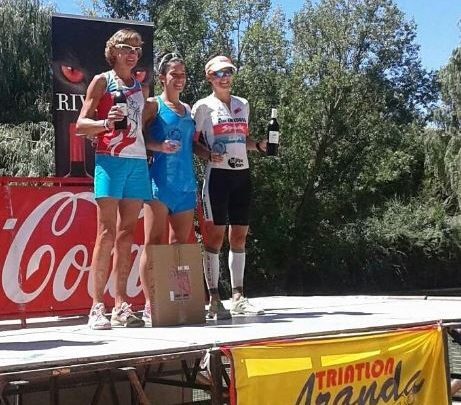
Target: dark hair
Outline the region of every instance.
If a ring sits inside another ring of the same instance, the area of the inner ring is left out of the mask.
[[[158,74],[160,74],[165,75],[167,71],[168,66],[172,63],[180,63],[184,65],[185,63],[182,57],[179,53],[175,52],[169,52],[163,54],[158,58],[157,73]]]

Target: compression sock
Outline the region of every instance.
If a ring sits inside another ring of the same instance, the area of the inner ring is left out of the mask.
[[[217,291],[218,287],[219,275],[219,253],[212,253],[208,251],[205,251],[204,258],[204,272],[207,285],[209,291]]]
[[[246,252],[234,252],[230,249],[228,259],[228,263],[230,272],[231,284],[233,291],[237,289],[243,289],[243,284],[245,263]]]

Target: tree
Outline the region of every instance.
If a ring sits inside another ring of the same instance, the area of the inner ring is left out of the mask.
[[[179,0],[171,0],[163,7],[162,12],[158,14],[158,17],[154,35],[154,43],[157,49],[159,56],[162,52],[169,51],[179,52],[185,59],[188,77],[187,85],[183,96],[186,101],[191,104],[201,97],[207,91],[204,71],[204,67],[208,57],[207,50],[207,42],[208,26],[205,15],[205,2],[202,0],[193,0],[186,2]]]
[[[54,174],[54,129],[50,122],[25,122],[17,125],[5,124],[0,124],[0,176],[39,177],[46,177]]]
[[[6,122],[17,123],[25,120],[36,121],[49,119],[49,103],[51,99],[51,81],[49,67],[49,62],[51,42],[51,32],[50,27],[52,8],[46,5],[40,0],[3,0],[0,9],[0,72],[0,102],[2,106],[0,113],[0,122]]]
[[[207,9],[207,13],[210,26],[210,54],[218,54],[231,55],[238,69],[241,66],[243,57],[249,38],[246,34],[255,24],[260,24],[267,18],[271,5],[271,0],[232,0],[226,1],[224,8],[222,0],[208,0]]]
[[[445,201],[445,205],[452,214],[461,211],[461,178],[459,171],[461,160],[461,141],[460,136],[461,110],[461,46],[454,50],[448,63],[439,73],[442,103],[434,112],[436,128],[428,132],[426,139],[426,167],[430,192]]]
[[[293,290],[298,290],[310,268],[312,274],[321,267],[322,255],[328,255],[332,244],[327,243],[337,229],[351,221],[369,214],[371,208],[404,189],[403,185],[414,183],[412,176],[421,164],[414,156],[410,146],[408,150],[405,135],[413,122],[422,124],[424,107],[434,98],[431,75],[423,71],[418,58],[414,24],[406,22],[403,15],[391,0],[324,0],[315,5],[308,1],[301,12],[296,15],[293,22],[293,69],[282,98],[281,120],[284,124],[284,150],[282,161],[289,172],[279,192],[279,199],[293,202],[293,209],[281,213],[288,225],[285,235],[288,260],[281,264],[286,270],[287,278]],[[326,273],[318,274],[321,280]]]

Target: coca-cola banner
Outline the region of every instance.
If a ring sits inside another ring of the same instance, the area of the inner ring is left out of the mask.
[[[96,208],[90,178],[87,185],[72,185],[71,180],[67,183],[57,183],[61,179],[47,179],[48,183],[34,184],[39,179],[14,179],[10,182],[2,178],[0,193],[0,264],[1,274],[0,297],[0,318],[22,318],[39,315],[64,314],[85,314],[91,306],[90,292],[92,288],[89,273],[96,232]],[[137,308],[144,303],[138,270],[143,240],[143,227],[141,213],[132,250],[132,262],[127,291],[131,301]],[[113,306],[114,284],[111,274],[106,287],[105,301],[108,307]]]
[[[93,19],[79,16],[55,15],[52,18],[52,59],[53,81],[53,118],[55,129],[55,156],[56,176],[62,176],[81,177],[92,176],[94,169],[94,154],[91,142],[82,137],[77,136],[75,130],[75,124],[85,96],[86,90],[94,75],[110,69],[104,57],[105,44],[108,38],[118,30],[124,28],[130,28],[139,32],[144,40],[143,55],[139,61],[134,73],[138,80],[146,84],[150,83],[152,79],[153,57],[153,28],[151,24],[135,23],[131,21]]]

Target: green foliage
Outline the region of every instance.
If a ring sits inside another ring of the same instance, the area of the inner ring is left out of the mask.
[[[453,53],[446,67],[441,70],[439,74],[441,93],[443,104],[435,110],[434,115],[438,128],[429,132],[426,143],[427,149],[425,165],[428,173],[428,191],[430,195],[436,195],[444,199],[447,207],[454,215],[461,209],[461,179],[460,175],[461,153],[460,123],[461,115],[461,89],[460,85],[461,73],[461,48],[457,48]]]
[[[0,7],[0,73],[0,103],[2,107],[0,114],[0,122],[6,122],[17,123],[25,120],[36,121],[49,119],[49,104],[51,97],[51,81],[49,67],[49,60],[51,52],[51,32],[50,27],[52,8],[46,6],[39,0],[3,0]]]
[[[35,123],[27,122],[18,125],[0,124],[0,175],[5,176],[34,177],[46,177],[54,174],[54,128],[49,122],[41,122]]]
[[[279,106],[283,84],[288,68],[288,44],[285,31],[286,24],[284,15],[279,12],[273,15],[269,15],[251,25],[241,40],[245,44],[244,51],[240,57],[242,65],[233,84],[233,91],[237,94],[243,94],[248,99],[251,108],[250,131],[256,138],[264,135],[271,108]]]
[[[204,16],[204,0],[193,0],[185,2],[180,0],[170,0],[163,8],[158,17],[154,35],[154,43],[159,54],[168,51],[175,51],[180,53],[184,57],[186,64],[188,76],[188,82],[183,97],[185,101],[191,104],[201,97],[207,90],[206,82],[204,78],[204,66],[208,58],[206,51],[207,22]],[[162,91],[158,86],[157,91]]]
[[[232,55],[237,68],[241,66],[247,44],[250,42],[245,39],[246,34],[254,24],[260,23],[267,18],[271,4],[271,0],[227,0],[224,6],[222,0],[207,0],[207,14],[209,23],[210,41],[209,45],[211,54],[217,54]]]
[[[417,191],[422,176],[423,154],[415,148],[412,140],[420,127],[420,112],[435,95],[420,97],[407,86],[425,87],[431,79],[420,66],[414,41],[414,26],[405,22],[403,15],[391,1],[375,0],[366,2],[359,0],[350,1],[324,0],[315,5],[307,1],[304,8],[293,20],[293,63],[290,80],[286,80],[282,95],[283,151],[281,165],[289,171],[287,180],[275,197],[284,211],[280,213],[288,225],[289,235],[284,245],[288,258],[283,265],[288,279],[297,289],[300,285],[299,280],[313,267],[319,268],[319,263],[312,260],[314,248],[324,255],[334,254],[323,245],[318,245],[325,232],[333,230],[352,220],[370,215],[372,207],[383,202],[397,193],[407,195]],[[290,201],[292,208],[283,205],[283,201]]]
[[[367,255],[367,265],[373,269],[377,266],[383,270],[382,261],[392,264],[394,274],[387,274],[388,289],[421,288],[435,288],[452,287],[454,283],[459,283],[460,275],[457,269],[460,256],[459,235],[459,226],[448,216],[442,203],[432,199],[422,202],[418,199],[411,199],[408,203],[397,200],[391,200],[385,204],[382,215],[371,216],[367,221],[365,239],[367,247],[380,255]],[[377,278],[381,283],[381,289],[384,283],[382,279]]]
[[[458,131],[460,127],[461,117],[461,47],[454,50],[447,66],[440,71],[439,76],[441,87],[441,95],[446,107],[440,116],[442,123],[445,124],[445,129],[454,131]]]

